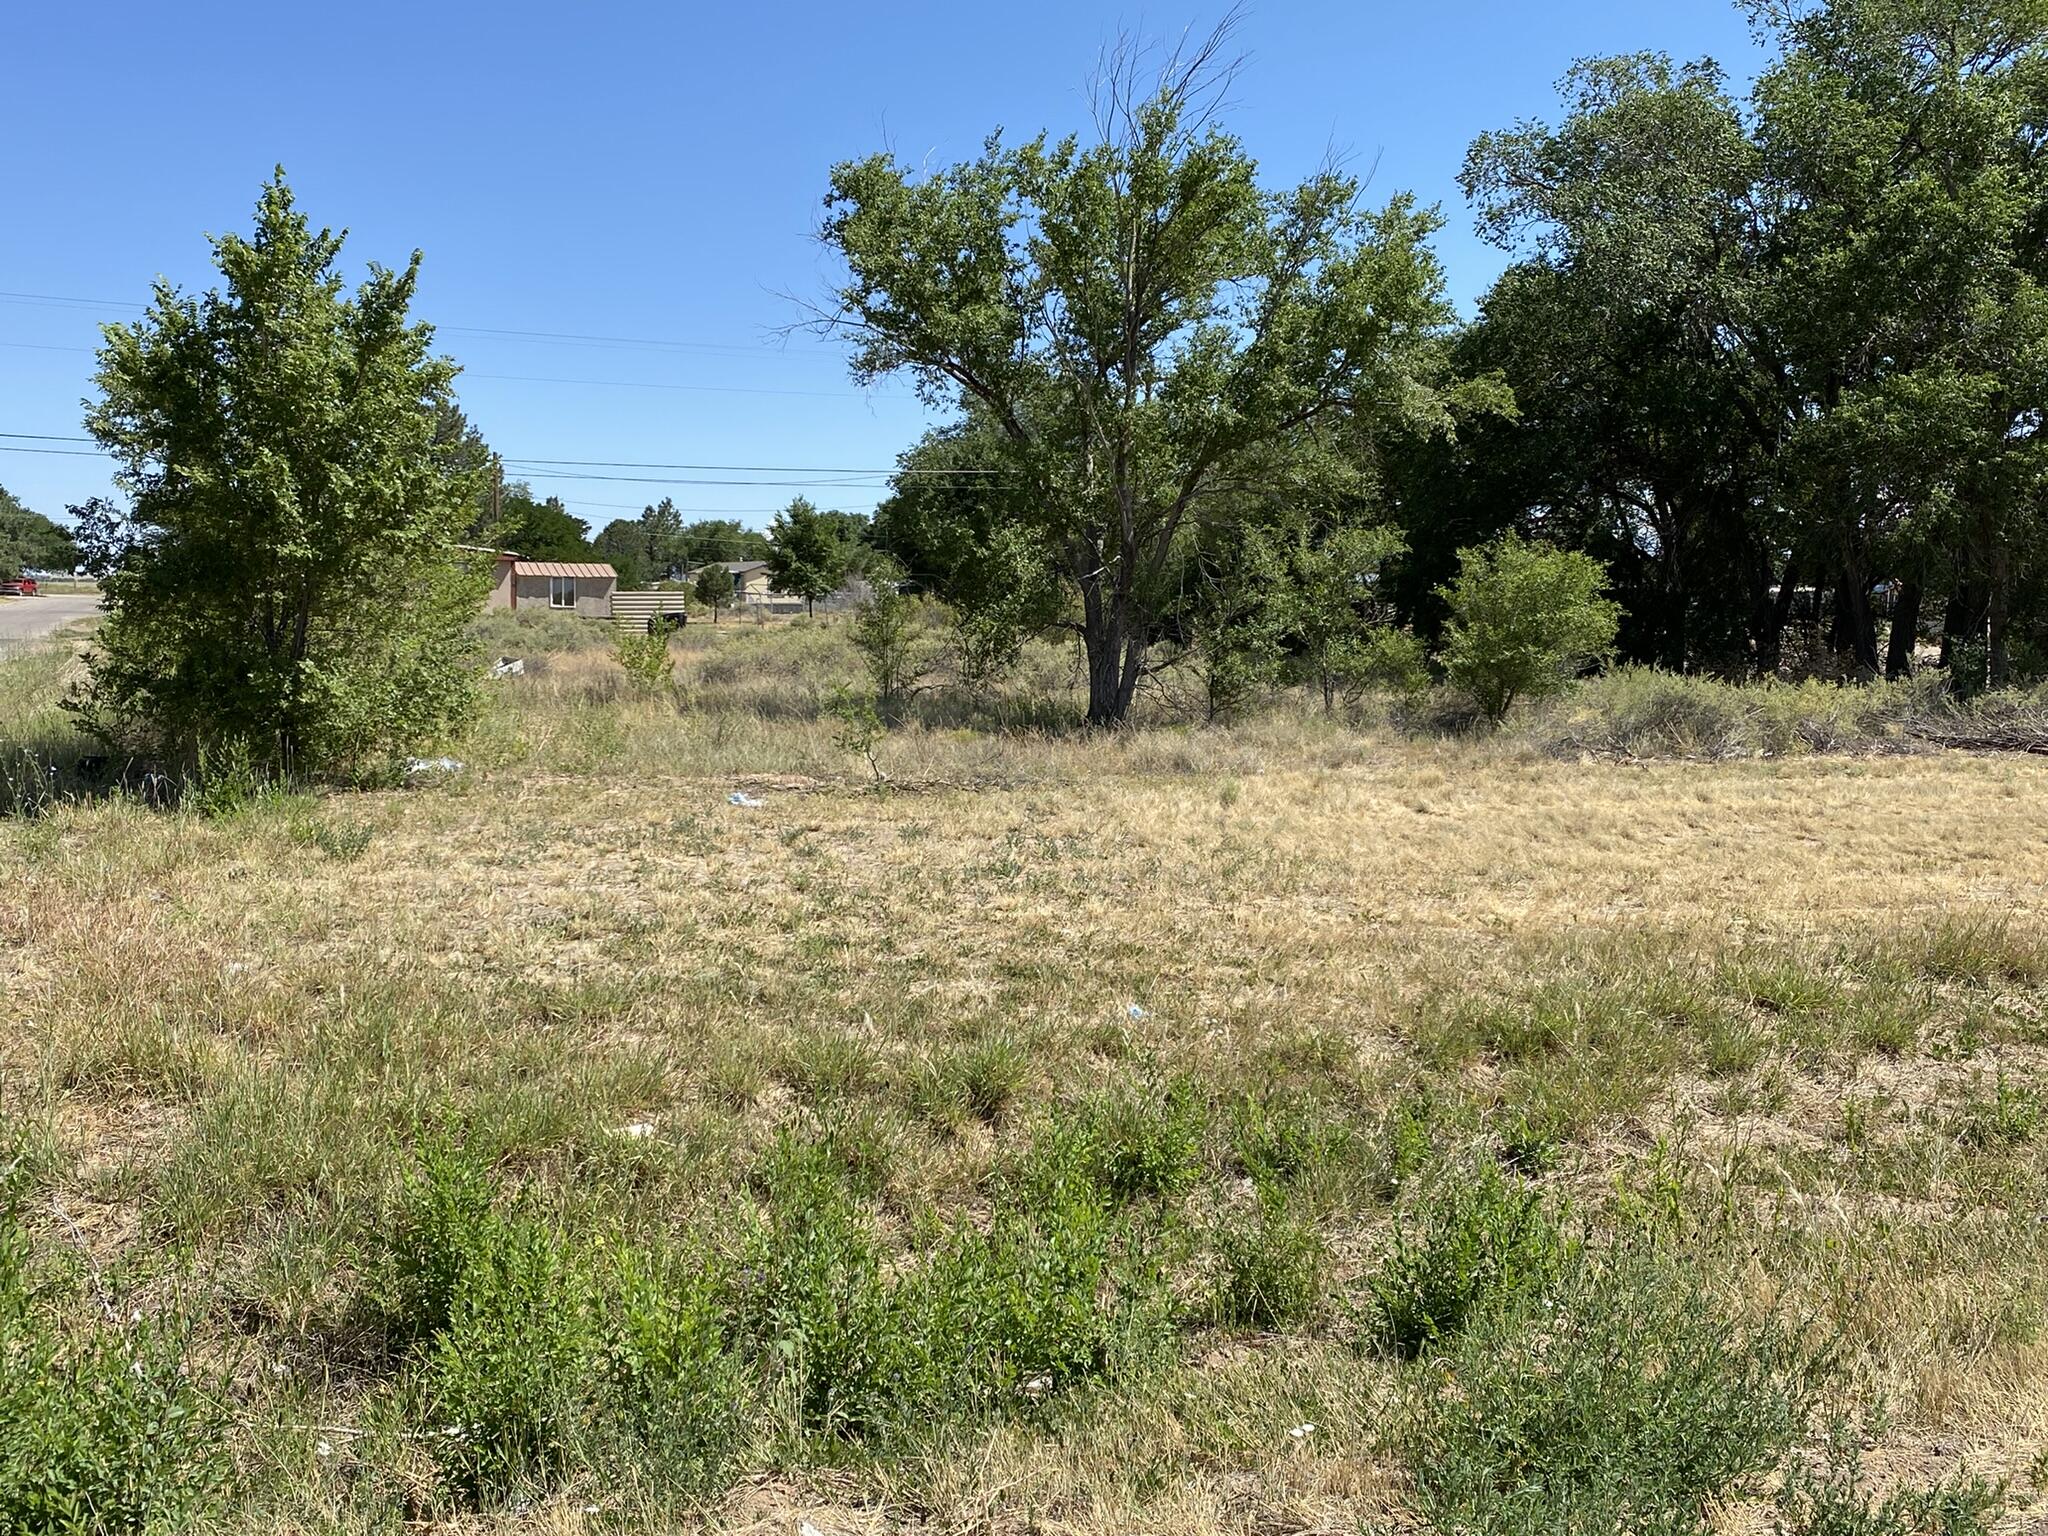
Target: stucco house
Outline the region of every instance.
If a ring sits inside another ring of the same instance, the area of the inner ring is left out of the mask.
[[[692,580],[706,568],[725,571],[733,581],[729,605],[740,612],[786,616],[806,612],[808,606],[801,597],[778,590],[773,585],[771,569],[766,561],[725,561],[694,569],[687,574]],[[851,576],[831,597],[820,599],[815,607],[820,612],[841,611],[852,607],[872,596],[872,589],[864,576]]]
[[[611,617],[612,598],[617,586],[617,574],[611,564],[525,560],[508,552],[497,552],[492,584],[486,602],[486,608],[541,608],[601,620]]]
[[[734,606],[746,606],[764,604],[770,601],[772,594],[770,569],[766,561],[755,561],[714,562],[731,576],[733,585],[731,601]]]

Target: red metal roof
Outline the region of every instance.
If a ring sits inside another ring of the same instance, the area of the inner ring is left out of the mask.
[[[517,576],[550,577],[562,577],[616,580],[616,571],[610,564],[520,560],[515,562],[514,571]]]

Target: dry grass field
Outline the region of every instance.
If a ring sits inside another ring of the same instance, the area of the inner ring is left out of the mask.
[[[396,788],[153,809],[134,798],[60,800],[0,821],[0,1070],[17,1281],[0,1348],[152,1437],[123,1498],[236,1530],[594,1530],[1273,1533],[1402,1529],[1888,1532],[2042,1529],[2048,1502],[2048,759],[1875,748],[1688,761],[1559,750],[1558,729],[1481,738],[1275,711],[1243,724],[1081,736],[1021,704],[931,711],[883,741],[879,789],[818,708],[850,657],[829,628],[691,629],[673,695],[636,693],[602,650],[558,650],[495,689],[455,772]],[[35,757],[70,749],[50,707],[73,660],[59,649],[6,664],[0,695]]]

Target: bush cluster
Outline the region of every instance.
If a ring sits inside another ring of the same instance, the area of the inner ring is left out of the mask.
[[[177,1317],[105,1316],[112,1309],[103,1295],[96,1317],[65,1284],[36,1281],[29,1238],[21,1223],[19,1177],[0,1170],[0,1531],[88,1536],[102,1532],[179,1531],[204,1518],[225,1490],[232,1470],[222,1440],[219,1386],[191,1367],[185,1327]]]

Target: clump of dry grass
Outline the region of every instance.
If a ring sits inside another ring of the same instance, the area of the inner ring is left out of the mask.
[[[1952,754],[1649,762],[1564,759],[1527,737],[1422,738],[1280,710],[1224,728],[987,731],[940,712],[891,732],[880,749],[896,789],[873,792],[820,706],[855,663],[832,627],[718,626],[680,639],[675,697],[626,690],[602,650],[561,650],[496,689],[452,779],[373,794],[274,797],[210,819],[117,801],[0,822],[0,1106],[27,1150],[23,1226],[52,1263],[72,1255],[136,1305],[193,1316],[192,1368],[222,1375],[235,1411],[230,1519],[244,1528],[374,1528],[402,1517],[577,1529],[593,1517],[732,1526],[805,1514],[868,1526],[1215,1530],[1385,1522],[1417,1506],[1408,1406],[1430,1371],[1381,1347],[1371,1282],[1463,1168],[1492,1163],[1601,1254],[1644,1244],[1721,1319],[1837,1341],[1838,1371],[1812,1383],[1814,1429],[1837,1413],[1871,1424],[1873,1477],[1932,1483],[1964,1466],[2014,1479],[2013,1519],[2040,1495],[2030,1457],[2048,1423],[2044,1346],[2048,933],[2036,812],[2048,762]],[[482,1195],[449,1239],[466,1321],[410,1333],[392,1323],[388,1265],[432,1248],[387,1236],[436,1149],[455,1149]],[[650,1384],[649,1341],[667,1340],[662,1386],[733,1416],[719,1448],[620,1422],[607,1370]],[[487,1420],[505,1461],[441,1450],[439,1432]],[[1505,1358],[1533,1337],[1512,1309],[1484,1314]],[[548,1349],[511,1346],[504,1318],[552,1319]],[[635,1266],[674,1265],[673,1286],[635,1290]],[[33,698],[53,679],[0,672]],[[962,1358],[946,1337],[1003,1341]]]

